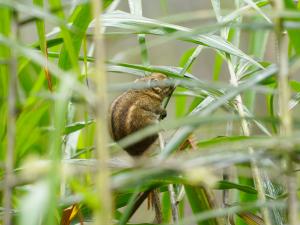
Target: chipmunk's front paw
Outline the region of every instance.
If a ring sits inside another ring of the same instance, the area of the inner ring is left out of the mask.
[[[160,114],[160,119],[164,119],[167,115],[167,111],[164,109],[163,109]]]

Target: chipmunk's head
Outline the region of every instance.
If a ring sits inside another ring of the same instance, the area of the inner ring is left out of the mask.
[[[154,92],[163,98],[169,96],[173,91],[175,86],[168,84],[160,82],[169,79],[166,75],[159,73],[152,73],[151,75],[141,78],[137,80],[138,82],[142,81],[143,82],[147,82],[151,85],[151,89],[150,87],[149,90]]]

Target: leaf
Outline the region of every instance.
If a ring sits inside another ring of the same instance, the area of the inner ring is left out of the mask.
[[[10,59],[10,47],[0,44],[0,100],[0,160],[4,161],[5,150],[6,146],[6,135],[7,123],[8,113],[8,102],[7,102],[9,87],[9,82],[10,72],[8,64],[4,62]],[[10,9],[4,7],[0,7],[0,34],[7,38],[10,34],[10,30],[12,13]]]
[[[121,63],[109,61],[107,70],[111,72],[116,72],[127,73],[136,74],[141,76],[144,74],[140,71],[158,72],[162,73],[168,76],[177,78],[181,76],[180,75],[182,68],[169,66],[157,66],[151,65],[145,66],[138,64]],[[199,81],[199,79],[191,74],[186,72],[183,76],[194,79]]]
[[[48,48],[49,48],[59,45],[63,43],[63,39],[59,37],[60,38],[47,39],[46,42],[47,40],[47,44]],[[36,43],[34,43],[30,46],[37,49],[40,49],[40,46],[38,42]]]
[[[206,190],[202,187],[198,187],[198,188],[186,185],[185,186],[185,191],[191,207],[193,211],[194,215],[195,214],[206,211],[210,210],[214,207],[211,204],[209,197],[207,194]],[[217,219],[209,219],[211,220],[206,220],[200,223],[200,222],[197,223],[200,225],[216,225],[218,224],[216,220]]]
[[[186,51],[181,58],[180,62],[180,66],[184,69],[182,69],[179,76],[184,76],[185,73],[190,70],[192,64],[196,58],[200,53],[203,47],[199,45],[197,48],[193,48]],[[186,96],[176,96],[175,102],[176,104],[176,116],[179,117],[184,115],[185,113],[185,107],[187,99]],[[180,87],[176,87],[176,92],[180,92],[185,91],[185,89]]]
[[[17,131],[16,132],[17,139],[16,144],[16,160],[20,160],[30,149],[32,154],[34,149],[32,149],[33,145],[41,146],[42,136],[42,132],[40,124],[43,116],[45,116],[49,109],[49,104],[40,102],[35,102],[34,105],[28,106],[28,108],[24,109],[20,115],[17,119],[16,124]]]
[[[220,0],[213,0],[211,1],[216,17],[218,22],[221,22],[222,20],[221,9]]]
[[[138,34],[138,39],[141,51],[141,57],[143,65],[149,65],[149,59],[148,50],[147,50],[145,34]],[[128,0],[130,10],[133,15],[142,16],[142,1],[140,0]]]
[[[42,182],[32,185],[30,190],[20,201],[20,217],[18,221],[18,225],[39,225],[42,219],[43,219],[47,212],[47,208],[49,207],[50,199],[49,200],[50,196],[49,184],[45,182]]]
[[[67,70],[71,69],[73,64],[72,65],[71,57],[77,59],[79,54],[83,38],[85,34],[85,32],[92,19],[91,14],[91,12],[90,3],[83,3],[85,4],[78,5],[76,9],[74,10],[76,13],[74,17],[71,22],[72,22],[72,26],[71,29],[76,31],[73,35],[71,41],[72,45],[74,49],[74,55],[70,57],[71,52],[69,51],[67,46],[65,42],[63,46],[60,53],[59,62],[58,64],[62,69]]]
[[[133,30],[139,33],[147,33],[157,35],[161,35],[172,34],[178,31],[178,38],[181,40],[194,43],[200,45],[207,46],[217,50],[223,51],[230,54],[240,57],[250,62],[260,68],[262,67],[257,62],[237,48],[230,43],[218,36],[214,35],[197,35],[193,34],[192,30],[188,28],[176,25],[165,23],[160,21],[139,16],[135,16],[121,11],[116,11],[111,13],[105,14],[103,16],[103,25],[106,27],[115,27],[117,28]]]
[[[39,19],[37,19],[36,22],[36,26],[39,39],[39,45],[41,50],[47,61],[48,61],[48,50],[46,38],[45,23],[43,20]],[[48,84],[48,89],[51,91],[53,91],[52,83],[52,79],[47,67],[47,63],[48,64],[47,62],[44,67],[44,71]],[[33,3],[38,6],[43,7],[43,0],[34,0]]]
[[[265,224],[262,218],[250,212],[245,212],[241,213],[236,214],[243,219],[246,223],[248,225],[265,225]]]
[[[300,38],[300,29],[287,29],[288,34],[292,45],[293,46],[295,51],[298,57],[299,55],[300,57],[300,41],[299,36]],[[293,1],[291,0],[284,0],[285,6],[288,9],[294,11],[298,11]],[[290,21],[294,21],[299,22],[300,20],[299,18],[295,19],[290,18],[286,18],[284,19],[285,23],[286,23]]]
[[[240,8],[225,16],[224,17],[222,21],[223,23],[226,22],[231,22],[235,20],[242,15],[250,8],[252,7],[249,5],[245,5],[247,6],[240,7]],[[261,7],[265,6],[266,5],[270,4],[271,3],[267,0],[260,0],[255,2],[256,6]]]
[[[193,110],[192,114],[199,114],[203,116],[209,115],[215,110],[224,104],[229,100],[233,99],[235,96],[248,89],[255,84],[260,82],[271,76],[278,71],[275,66],[269,66],[265,71],[256,73],[256,75],[252,78],[248,79],[248,81],[229,91],[222,96],[215,100],[210,96],[204,100]],[[183,141],[188,137],[195,128],[194,126],[185,126],[177,131],[169,141],[165,148],[160,155],[160,158],[163,159],[165,158],[178,148]]]
[[[65,130],[64,134],[66,135],[77,131],[82,129],[91,124],[94,123],[94,120],[87,120],[89,121],[78,122],[74,122],[76,123],[68,124],[65,128]]]
[[[300,82],[299,82],[295,80],[290,80],[292,81],[289,81],[291,87],[294,91],[299,92],[300,92]]]
[[[257,14],[260,14],[267,22],[272,24],[272,21],[265,15],[267,14],[264,14],[262,10],[258,7],[254,1],[250,0],[242,0],[248,4],[254,9],[259,13]]]
[[[29,2],[20,1],[12,0],[0,0],[0,3],[4,6],[15,9],[17,11],[21,13],[23,13],[23,15],[27,15],[34,16],[38,18],[46,20],[51,23],[55,25],[59,25],[65,28],[67,28],[67,23],[58,17],[54,15],[50,12],[32,4]]]
[[[74,204],[67,208],[63,209],[63,212],[62,213],[60,225],[70,225],[75,216],[79,214],[78,213],[80,210],[77,204]]]
[[[184,56],[184,57],[181,61],[181,67],[183,67],[182,72],[181,70],[180,76],[182,76],[187,72],[185,71],[189,71],[191,66],[194,61],[199,55],[201,52],[203,48],[203,46],[199,45],[198,47],[197,45],[197,49],[196,47],[192,52],[188,51]]]
[[[135,192],[132,195],[128,200],[126,206],[127,206],[121,218],[120,217],[119,225],[125,225],[128,221],[132,215],[133,211],[138,209],[134,209],[136,202],[136,201],[140,194],[141,195],[144,193],[138,193],[140,192],[139,188],[136,188]]]
[[[265,30],[258,30],[253,32],[252,32],[250,37],[251,37],[249,42],[250,42],[249,52],[260,59],[263,59],[264,55],[266,51],[267,42],[269,35],[269,31]],[[254,111],[256,92],[255,90],[248,90],[243,97],[244,103],[247,107],[252,113]],[[261,18],[255,18],[254,21],[259,21],[264,20]]]
[[[171,216],[171,201],[169,192],[166,192],[162,194],[162,209],[163,223],[170,223],[171,221],[170,222]]]
[[[218,181],[216,185],[216,189],[225,190],[232,189],[236,189],[244,192],[250,194],[257,194],[256,188],[255,190],[253,187],[247,185],[243,185],[227,181]]]
[[[215,81],[219,80],[220,75],[222,67],[223,62],[223,58],[220,54],[216,53],[215,58],[215,60],[213,72],[213,80]]]

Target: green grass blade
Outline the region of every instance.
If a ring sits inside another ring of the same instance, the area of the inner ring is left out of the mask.
[[[207,194],[207,193],[203,187],[194,187],[186,185],[185,186],[185,191],[191,207],[194,214],[198,213],[205,212],[205,211],[213,209],[212,203],[209,201],[211,201]],[[198,222],[198,225],[216,225],[218,224],[216,219],[212,219],[208,220],[205,220],[201,222]]]
[[[69,59],[72,65],[72,67],[75,71],[79,73],[79,67],[77,59],[75,46],[73,44],[72,38],[69,29],[65,28],[65,26],[60,26],[61,34],[62,37],[64,41],[64,45],[67,50]],[[49,5],[53,8],[55,8],[62,9],[62,4],[60,0],[50,0],[49,3]],[[58,63],[59,67],[65,70],[69,69],[69,64],[63,64],[65,63],[63,59],[61,58],[60,58]],[[57,14],[57,16],[63,20],[65,20],[64,12],[62,10],[58,10],[56,14]]]
[[[244,59],[250,62],[259,67],[261,67],[257,62],[237,48],[225,40],[218,36],[214,35],[193,35],[192,30],[188,28],[176,25],[166,23],[156,20],[143,17],[139,17],[120,11],[119,11],[103,15],[103,20],[104,26],[109,27],[115,27],[117,28],[134,30],[141,33],[147,33],[157,35],[162,35],[171,34],[177,32],[180,34],[179,39],[197,44],[203,45],[231,54],[235,55]]]
[[[197,111],[197,113],[201,112],[201,115],[206,116],[208,115],[221,106],[227,101],[234,98],[235,96],[248,89],[255,84],[255,83],[260,82],[265,79],[277,72],[277,68],[273,66],[271,66],[266,70],[261,73],[258,73],[253,79],[249,79],[246,83],[242,84],[233,90],[232,90],[218,99],[214,100],[210,97],[209,97],[201,103],[200,107],[198,107],[193,111]],[[160,155],[161,159],[165,158],[179,147],[179,146],[190,134],[195,128],[191,126],[180,129],[174,136],[173,136]]]
[[[147,65],[149,65],[149,61],[148,50],[147,50],[145,34],[138,34],[138,39],[141,50],[141,54],[142,64],[146,66]],[[133,15],[142,16],[142,1],[140,0],[128,0],[129,5],[130,9],[130,10]]]
[[[245,2],[250,5],[253,9],[255,9],[258,13],[259,14],[269,23],[273,23],[272,22],[267,16],[257,5],[254,1],[250,0],[242,0]]]
[[[85,32],[92,19],[91,14],[91,12],[90,3],[83,3],[85,4],[78,5],[74,11],[76,11],[76,12],[75,16],[71,15],[71,21],[72,25],[71,29],[76,31],[78,32],[72,34],[72,38],[71,42],[74,50],[74,54],[72,57],[76,59],[77,63],[77,58],[78,58]],[[74,64],[71,60],[75,61],[75,60],[70,57],[69,55],[71,52],[69,48],[65,42],[61,50],[58,64],[62,69],[67,70],[71,69]]]
[[[294,49],[298,57],[300,54],[300,38],[299,40],[300,33],[300,29],[289,29],[287,30],[289,37],[289,38]],[[288,9],[295,11],[299,11],[299,9],[297,9],[294,3],[294,1],[290,0],[284,0],[285,7]],[[288,22],[289,21],[294,21],[299,22],[300,20],[300,19],[290,19],[288,18],[284,21]]]

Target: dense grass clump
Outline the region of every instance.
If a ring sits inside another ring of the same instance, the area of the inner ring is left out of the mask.
[[[74,224],[200,224],[209,225],[300,224],[298,205],[299,118],[300,82],[298,77],[300,61],[300,2],[291,0],[226,0],[197,1],[85,0],[76,1],[44,0],[23,1],[13,0],[0,0],[0,98],[1,224],[35,225]],[[142,84],[133,82],[137,77],[147,76],[153,73],[163,73],[170,79],[163,83],[176,86],[173,94],[162,103],[169,115],[159,122],[132,134],[115,143],[111,139],[107,128],[109,103],[118,95],[132,88],[146,88]],[[132,158],[122,149],[155,134],[159,134],[159,139],[143,157]]]

